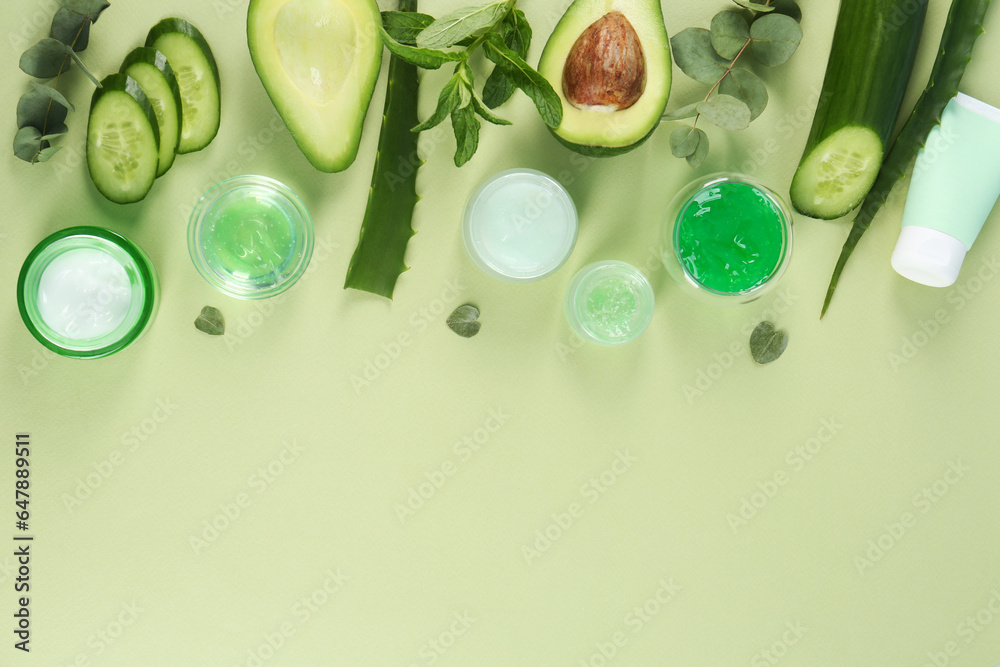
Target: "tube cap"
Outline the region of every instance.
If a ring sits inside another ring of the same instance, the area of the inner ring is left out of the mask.
[[[948,287],[956,282],[968,249],[962,242],[952,236],[931,228],[911,225],[903,226],[891,259],[891,264],[894,270],[902,276],[918,283],[933,287]]]

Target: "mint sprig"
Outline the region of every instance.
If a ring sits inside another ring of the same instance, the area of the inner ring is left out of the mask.
[[[460,167],[470,160],[478,149],[481,119],[496,125],[512,125],[509,121],[490,111],[506,102],[518,87],[531,98],[545,123],[556,128],[562,121],[562,107],[560,99],[547,80],[525,61],[533,32],[523,12],[516,8],[516,0],[495,0],[487,4],[455,10],[438,19],[426,14],[394,11],[382,12],[382,39],[390,52],[404,61],[424,69],[438,69],[450,63],[455,63],[454,73],[440,91],[436,108],[430,117],[413,128],[414,133],[431,129],[450,117],[456,140],[455,164]],[[485,57],[495,65],[481,92],[477,92],[470,57],[480,47]]]

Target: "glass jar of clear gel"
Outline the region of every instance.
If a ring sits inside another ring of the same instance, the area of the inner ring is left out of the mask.
[[[600,345],[616,346],[628,343],[636,339],[646,330],[652,319],[655,302],[653,289],[647,278],[636,267],[620,261],[604,261],[587,265],[576,274],[570,285],[565,298],[565,313],[570,326],[583,340]]]
[[[80,226],[59,231],[44,239],[29,253],[20,272],[17,289],[18,306],[24,323],[33,336],[46,347],[65,357],[87,359],[103,357],[128,347],[143,335],[153,320],[158,303],[158,279],[151,261],[139,247],[121,235],[103,228],[88,226]]]

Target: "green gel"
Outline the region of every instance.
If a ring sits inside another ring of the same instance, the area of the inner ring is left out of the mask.
[[[749,291],[766,283],[780,266],[786,246],[783,230],[785,222],[783,214],[773,199],[756,187],[747,183],[729,181],[710,185],[697,192],[679,212],[675,232],[675,246],[680,260],[688,274],[700,285],[720,293],[739,293]]]
[[[637,298],[633,287],[629,281],[617,276],[609,276],[597,283],[587,295],[584,310],[592,329],[600,332],[609,340],[621,339],[629,336],[637,313]]]
[[[263,196],[228,197],[213,208],[211,219],[207,221],[205,229],[211,240],[204,248],[207,256],[227,273],[242,279],[255,281],[272,276],[281,276],[296,259],[293,253],[296,244],[293,231],[289,221],[291,214],[281,200],[268,197],[266,192]]]

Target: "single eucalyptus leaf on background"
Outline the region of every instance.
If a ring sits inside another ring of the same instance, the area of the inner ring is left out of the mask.
[[[109,7],[110,3],[106,0],[63,0],[63,5],[70,10],[90,18],[91,22],[96,22],[103,11]]]
[[[416,12],[392,11],[382,11],[381,15],[384,28],[389,35],[399,43],[412,46],[416,45],[416,37],[418,33],[435,21],[433,16]]]
[[[52,78],[69,69],[71,60],[68,56],[72,53],[70,47],[56,39],[46,38],[41,40],[22,54],[19,63],[20,68],[26,73],[37,78],[44,79]]]
[[[42,139],[41,134],[37,128],[31,126],[27,126],[20,129],[15,135],[13,146],[15,156],[25,161],[34,163],[40,161],[39,154],[45,147]]]
[[[698,104],[698,110],[702,117],[718,127],[726,130],[735,131],[746,129],[749,125],[751,117],[751,112],[747,104],[732,96],[720,93]]]
[[[76,51],[83,51],[88,47],[89,39],[90,19],[86,16],[71,10],[65,6],[58,9],[53,18],[50,31],[50,37],[70,46]]]
[[[55,128],[51,131],[41,137],[42,141],[50,141],[55,138],[62,136],[68,132],[68,127],[64,124],[60,126]]]
[[[768,364],[778,359],[787,348],[789,337],[786,331],[775,329],[772,323],[766,321],[760,323],[751,334],[750,341],[750,350],[754,361],[760,364]]]
[[[413,132],[421,132],[435,127],[445,120],[452,112],[459,107],[462,99],[461,90],[464,86],[464,82],[457,72],[445,85],[440,92],[436,109],[434,113],[422,123],[412,129]]]
[[[711,22],[711,41],[714,48],[719,55],[728,60],[734,59],[746,45],[750,37],[750,27],[743,15],[738,11],[726,10],[715,15]]]
[[[774,14],[757,19],[750,28],[752,42],[749,49],[752,56],[756,61],[766,66],[773,67],[785,63],[797,49],[802,38],[802,30],[798,23],[792,18],[783,14]]]
[[[60,146],[48,146],[42,149],[38,154],[37,159],[38,162],[46,162],[58,152],[62,147]]]
[[[477,321],[481,313],[476,307],[470,304],[466,304],[456,308],[454,312],[447,318],[446,324],[450,328],[457,334],[465,338],[470,338],[476,335],[480,331],[481,323]]]
[[[735,67],[721,83],[718,90],[720,94],[729,95],[744,102],[751,111],[751,121],[759,117],[766,107],[769,99],[766,87],[762,81],[751,71]]]
[[[419,48],[400,43],[391,36],[383,27],[379,26],[383,42],[390,52],[404,61],[424,69],[438,69],[447,63],[462,60],[463,54],[456,52],[448,52],[436,50]]]
[[[741,7],[760,13],[769,13],[774,11],[775,7],[751,1],[752,0],[733,0],[734,3]]]
[[[693,153],[686,158],[689,165],[693,168],[697,169],[702,165],[707,157],[709,150],[709,140],[707,135],[702,129],[696,129],[700,136],[698,146],[694,153]]]
[[[667,120],[678,120],[693,117],[697,115],[697,108],[698,104],[697,102],[679,108],[664,114],[663,118]]]
[[[58,104],[72,111],[75,111],[75,107],[68,100],[65,96],[53,87],[42,84],[32,80],[30,83],[32,87]]]
[[[545,78],[526,63],[522,58],[503,43],[501,36],[495,33],[488,33],[483,47],[484,55],[493,62],[533,101],[543,121],[550,127],[557,127],[562,123],[563,110],[560,98]]]
[[[700,130],[690,126],[683,126],[674,130],[670,137],[670,145],[672,154],[676,157],[681,158],[685,158],[693,154],[698,148],[701,138]]]
[[[194,322],[196,328],[201,331],[209,335],[217,336],[225,334],[225,323],[223,314],[217,309],[211,306],[205,306]]]
[[[463,8],[447,14],[437,19],[418,34],[416,38],[417,46],[421,48],[436,49],[448,48],[468,37],[478,34],[496,25],[510,12],[510,0],[499,0],[483,6]]]
[[[471,105],[452,110],[451,116],[453,129],[456,139],[456,150],[454,161],[457,167],[461,167],[470,160],[478,148],[480,124]]]
[[[101,88],[102,86],[99,79],[87,68],[77,53],[70,49],[68,52],[69,55],[76,63],[88,78],[94,83],[97,88]]]
[[[729,63],[717,54],[712,44],[712,38],[709,30],[701,28],[687,28],[676,35],[670,40],[675,61],[680,69],[689,77],[701,83],[713,85],[724,75]]]
[[[63,96],[49,86],[39,85],[33,86],[33,90],[22,95],[18,102],[16,114],[18,127],[32,126],[40,130],[49,131],[64,124],[69,110],[58,100],[57,96],[65,100]]]

